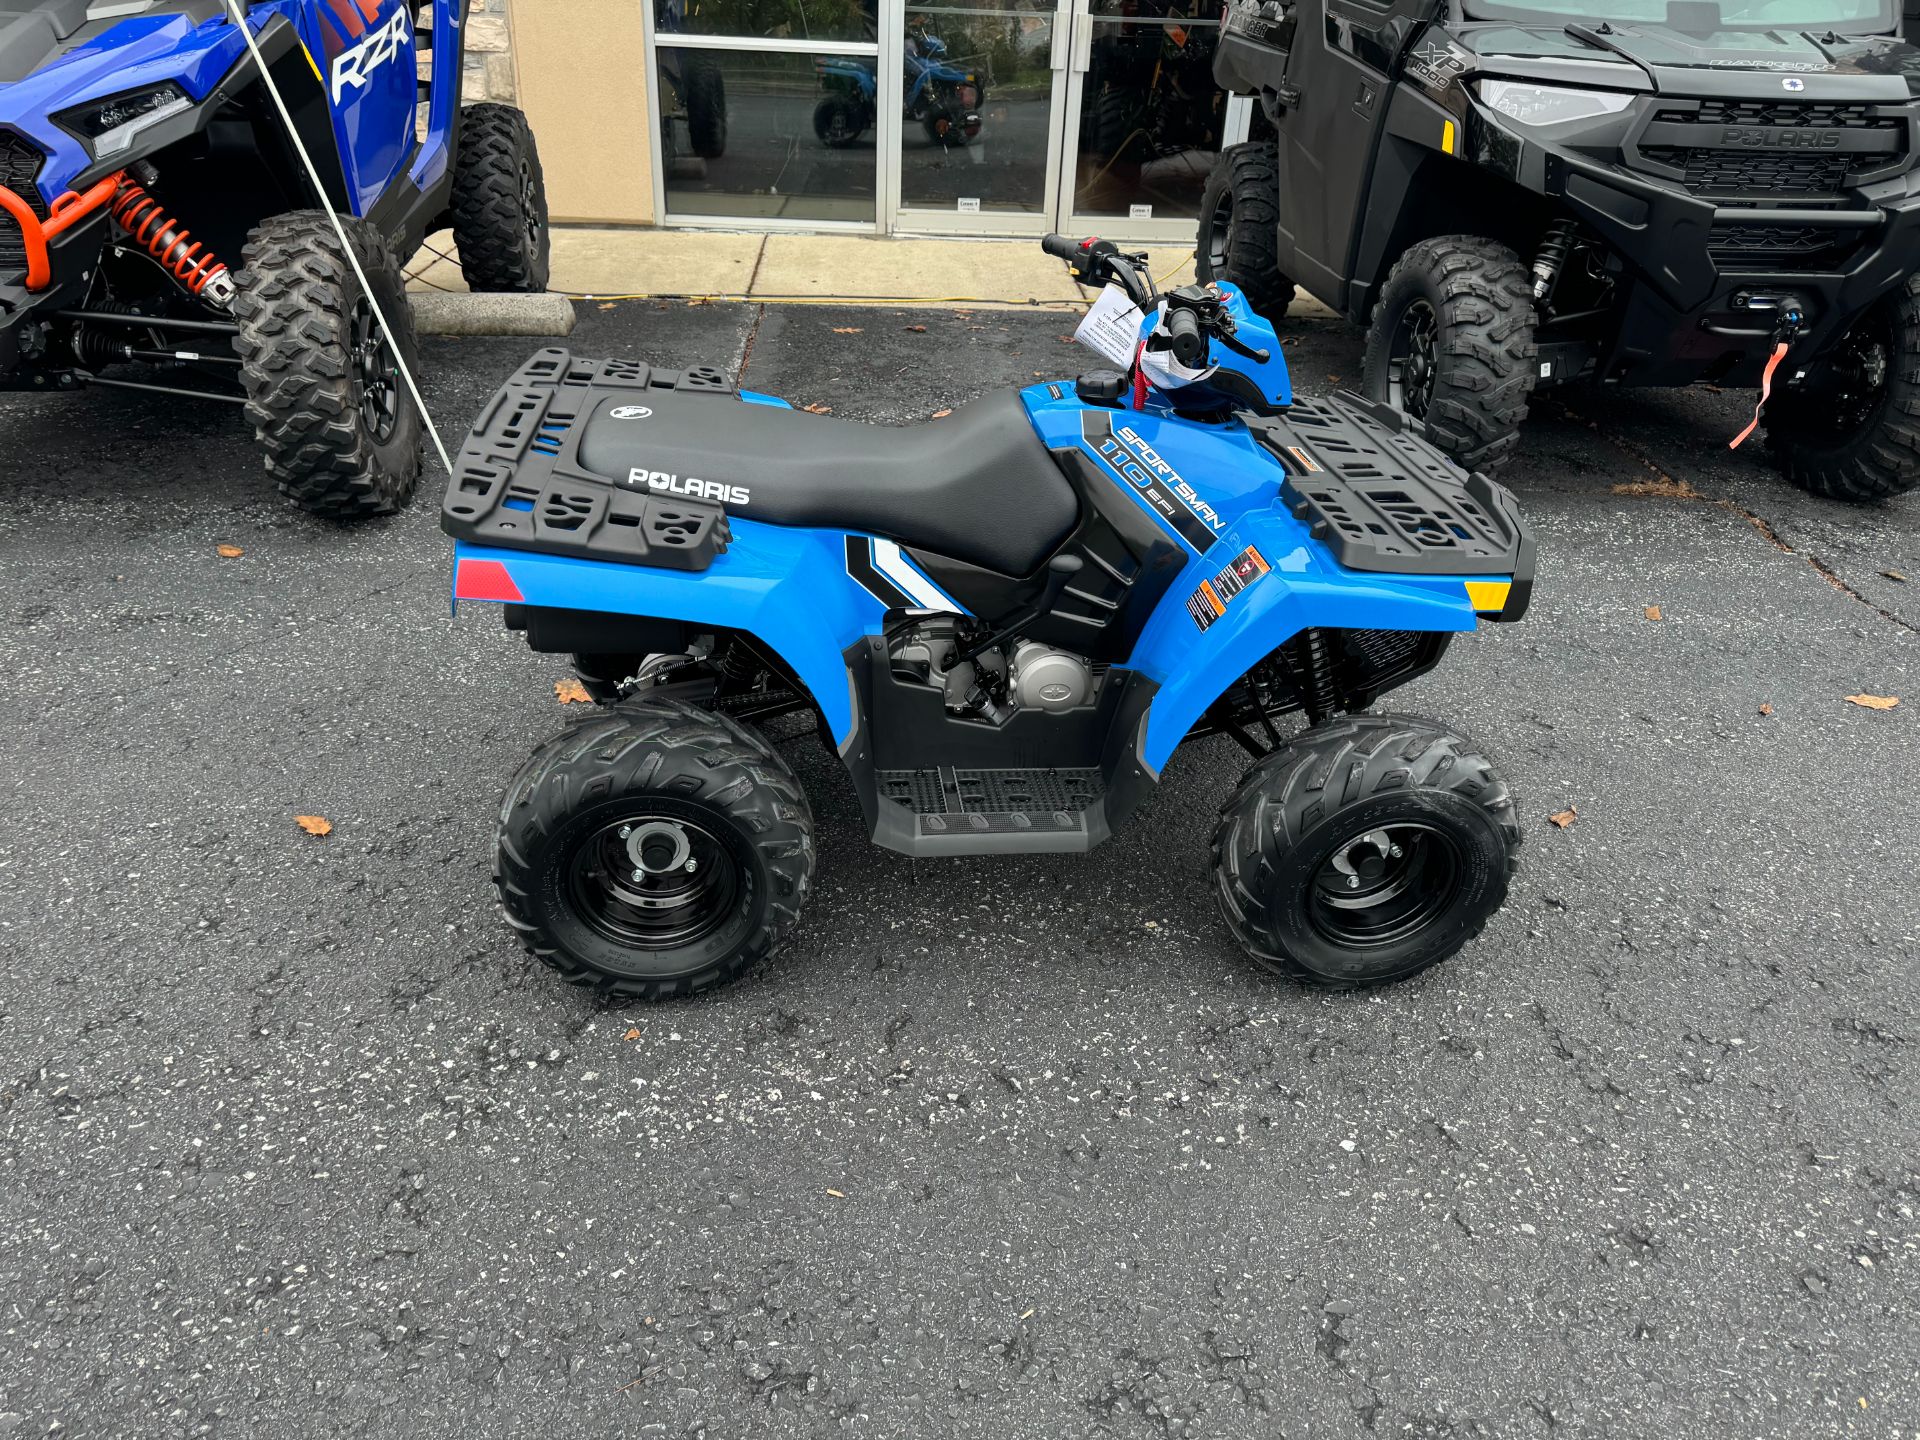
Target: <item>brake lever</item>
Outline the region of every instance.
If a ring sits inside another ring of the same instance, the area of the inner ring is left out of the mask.
[[[1271,358],[1271,352],[1263,347],[1251,347],[1242,342],[1231,332],[1223,328],[1216,332],[1216,337],[1232,351],[1258,364],[1266,364]]]

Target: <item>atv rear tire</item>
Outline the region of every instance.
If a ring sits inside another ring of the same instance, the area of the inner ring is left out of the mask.
[[[488,103],[467,107],[463,112],[451,203],[452,226],[464,278],[471,291],[486,293],[542,293],[550,279],[550,236],[544,174],[533,135],[523,113],[510,106]]]
[[[728,137],[728,113],[723,72],[715,62],[703,57],[684,53],[684,99],[690,143],[694,154],[701,159],[717,159],[725,155]]]
[[[841,94],[833,94],[822,98],[814,109],[812,123],[817,138],[829,148],[844,149],[854,144],[866,128],[861,105],[851,97]]]
[[[1258,964],[1303,983],[1332,987],[1370,986],[1404,979],[1447,958],[1476,936],[1505,899],[1521,836],[1506,783],[1465,738],[1431,721],[1407,716],[1347,716],[1310,729],[1257,762],[1224,807],[1212,843],[1216,898],[1229,928]]]
[[[342,221],[382,314],[395,331],[389,344],[344,254],[330,220],[319,211],[296,211],[268,218],[252,231],[244,249],[233,309],[247,412],[279,490],[316,516],[345,520],[391,513],[406,503],[420,474],[423,420],[399,374],[401,364],[418,373],[418,348],[402,270],[382,237],[363,221],[346,216]]]
[[[510,783],[501,810],[496,879],[503,910],[529,951],[571,983],[623,998],[657,1000],[694,993],[729,982],[780,947],[796,926],[815,866],[811,811],[797,780],[769,744],[730,719],[676,700],[637,700],[614,705],[542,744]]]
[[[1275,323],[1284,317],[1297,289],[1280,270],[1278,260],[1278,177],[1274,144],[1270,141],[1236,144],[1219,154],[1202,195],[1195,271],[1200,282],[1224,281],[1237,287],[1255,311]]]
[[[1364,388],[1368,397],[1393,404],[1419,423],[1427,437],[1468,470],[1492,471],[1512,456],[1538,376],[1530,276],[1518,257],[1507,247],[1480,237],[1454,235],[1429,239],[1410,248],[1393,268],[1381,290],[1368,332],[1364,363]]]
[[[1915,276],[1860,318],[1797,388],[1776,393],[1763,412],[1769,440],[1793,484],[1818,496],[1860,504],[1889,499],[1920,487],[1920,276]]]

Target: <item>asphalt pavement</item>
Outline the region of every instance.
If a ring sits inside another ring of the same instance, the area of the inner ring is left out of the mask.
[[[910,863],[866,843],[851,789],[810,734],[782,740],[819,817],[818,886],[797,942],[734,989],[661,1008],[605,1008],[529,963],[496,916],[488,879],[497,797],[531,746],[563,724],[556,659],[528,654],[484,605],[450,619],[436,479],[406,514],[350,530],[315,523],[274,496],[236,413],[141,396],[1,397],[6,771],[0,811],[0,1436],[1185,1437],[1911,1437],[1920,1434],[1919,902],[1920,498],[1856,511],[1790,490],[1757,446],[1728,453],[1746,397],[1696,392],[1545,401],[1510,474],[1542,544],[1533,614],[1472,636],[1390,704],[1464,727],[1510,772],[1528,835],[1511,903],[1474,946],[1389,992],[1327,996],[1266,977],[1235,951],[1206,888],[1206,839],[1243,757],[1224,739],[1181,750],[1149,811],[1091,857]],[[742,366],[749,385],[873,421],[911,422],[994,387],[1080,369],[1062,315],[636,303],[586,309],[573,348]],[[531,341],[431,341],[430,404],[457,432]],[[1311,322],[1290,329],[1289,358],[1307,392],[1357,376],[1357,334]]]

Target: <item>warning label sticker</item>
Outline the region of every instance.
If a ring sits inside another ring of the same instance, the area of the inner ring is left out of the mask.
[[[1225,613],[1235,598],[1267,574],[1271,568],[1255,547],[1249,546],[1226,567],[1200,585],[1188,599],[1187,609],[1200,631],[1204,632]]]

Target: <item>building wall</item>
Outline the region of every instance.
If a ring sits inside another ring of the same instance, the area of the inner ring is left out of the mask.
[[[474,0],[469,19],[464,84],[468,100],[491,99],[516,103],[526,112],[540,148],[552,219],[557,222],[634,224],[654,222],[651,156],[648,137],[649,76],[645,62],[642,0]]]

